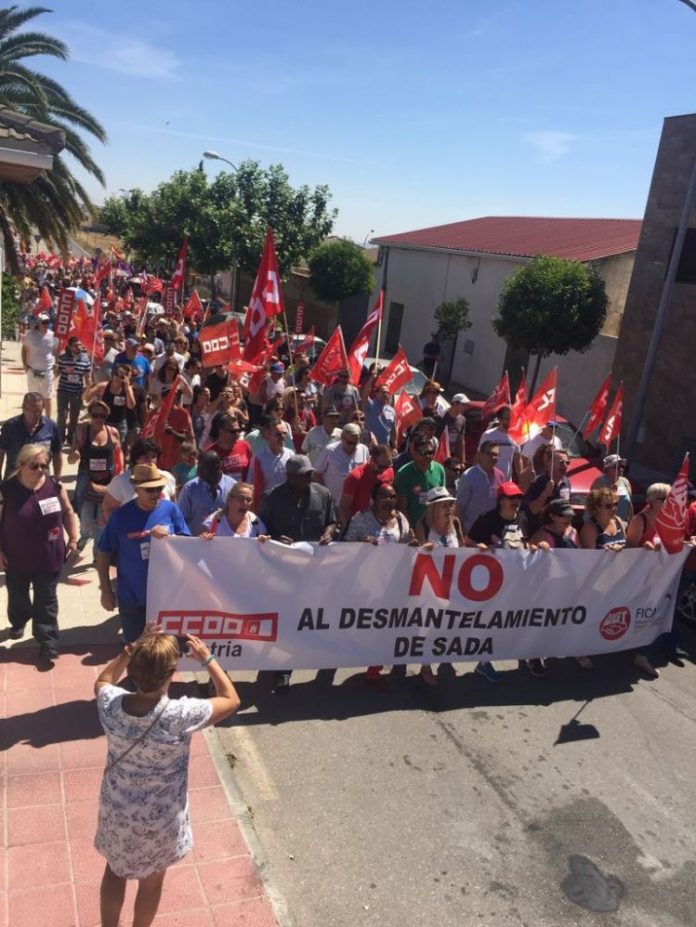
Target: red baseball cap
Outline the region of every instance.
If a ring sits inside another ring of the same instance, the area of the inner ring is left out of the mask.
[[[522,497],[523,493],[519,486],[514,481],[505,481],[498,487],[498,497]]]

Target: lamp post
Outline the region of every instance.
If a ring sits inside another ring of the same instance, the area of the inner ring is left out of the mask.
[[[230,299],[232,311],[236,310],[237,287],[238,269],[238,262],[234,260],[231,269],[231,290]],[[214,151],[207,150],[203,152],[203,158],[213,160],[219,160],[228,164],[234,172],[238,171],[238,167],[233,162]]]

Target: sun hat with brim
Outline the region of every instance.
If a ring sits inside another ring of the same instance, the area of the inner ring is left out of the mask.
[[[130,479],[135,488],[162,488],[167,484],[164,476],[160,470],[153,464],[144,463],[135,465]]]
[[[456,501],[454,497],[449,492],[445,487],[436,487],[429,489],[425,496],[425,502],[426,506],[439,502]]]

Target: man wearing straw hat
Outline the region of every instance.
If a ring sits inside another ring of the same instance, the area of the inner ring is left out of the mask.
[[[179,506],[161,496],[166,483],[165,476],[153,463],[142,463],[134,466],[131,478],[136,494],[135,499],[118,508],[111,516],[97,545],[96,562],[99,577],[102,608],[112,612],[118,604],[120,618],[125,640],[129,642],[136,641],[145,628],[147,581],[151,538],[162,539],[172,534],[191,536]],[[117,594],[114,593],[109,571],[112,557],[115,557],[117,572]]]

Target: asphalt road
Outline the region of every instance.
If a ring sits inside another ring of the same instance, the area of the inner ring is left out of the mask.
[[[586,927],[692,927],[696,922],[695,773],[696,665],[666,666],[657,682],[642,680],[625,655],[596,659],[593,672],[583,672],[572,661],[552,660],[552,677],[538,681],[514,663],[498,664],[507,670],[504,685],[494,686],[470,673],[471,664],[443,669],[437,690],[428,690],[411,670],[387,696],[369,690],[358,671],[340,670],[332,682],[313,673],[295,673],[290,695],[282,700],[269,692],[269,679],[245,673],[237,680],[244,708],[220,736],[267,860],[267,874],[285,900],[294,927],[348,927],[356,924],[403,925],[484,925],[488,927]],[[686,632],[686,646],[696,656],[696,635]]]

